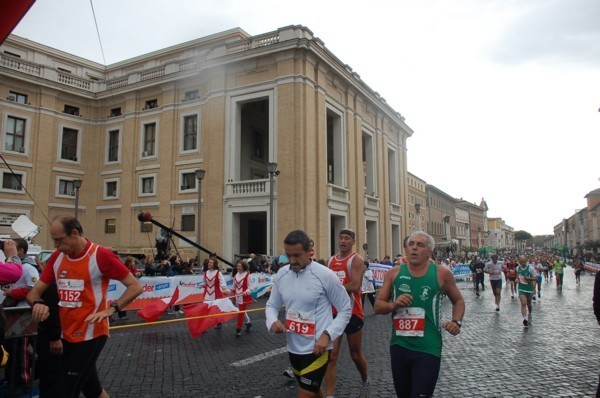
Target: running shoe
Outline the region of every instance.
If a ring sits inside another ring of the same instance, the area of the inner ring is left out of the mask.
[[[364,382],[362,384],[359,393],[359,398],[369,398],[370,396],[370,378],[369,378]]]
[[[537,294],[539,299],[540,297],[541,299],[541,292],[539,292]]]
[[[251,327],[252,327],[252,323],[251,322],[247,322],[249,323],[246,323],[246,332],[249,332]]]
[[[291,367],[288,367],[287,369],[283,371],[283,376],[290,378],[290,379],[294,379],[295,377]]]
[[[527,319],[523,319],[523,323],[524,327],[528,327],[529,323]]]
[[[496,309],[497,312],[501,311],[500,310],[499,306],[497,306]]]
[[[236,329],[236,337],[240,337],[241,335],[241,329]]]

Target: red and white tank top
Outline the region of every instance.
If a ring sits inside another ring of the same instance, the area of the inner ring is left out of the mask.
[[[343,285],[348,284],[351,280],[351,267],[352,261],[357,254],[356,252],[352,252],[346,258],[338,259],[339,253],[329,259],[328,266],[336,274]],[[351,293],[350,296],[352,303],[352,314],[357,316],[362,319],[364,316],[360,293]],[[338,312],[333,307],[333,309],[334,314]]]
[[[84,255],[76,259],[72,259],[62,253],[57,258],[53,265],[53,269],[59,296],[59,312],[63,338],[70,342],[83,342],[108,334],[108,317],[95,323],[84,322],[86,318],[92,314],[106,309],[106,297],[109,281],[100,271],[96,257],[98,245],[92,243]]]

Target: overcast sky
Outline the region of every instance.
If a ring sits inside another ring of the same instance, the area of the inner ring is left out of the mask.
[[[292,24],[308,26],[342,62],[349,64],[372,89],[380,93],[394,109],[401,113],[415,133],[408,143],[408,170],[453,196],[477,203],[484,197],[490,209],[488,217],[501,217],[516,230],[522,229],[534,234],[553,234],[553,226],[587,205],[584,195],[600,186],[600,0],[404,0],[344,1],[330,0],[291,2],[280,1],[182,0],[173,1],[139,0],[38,0],[13,33],[32,40],[101,63],[112,63],[236,27],[256,36]],[[95,10],[104,56],[101,51],[92,12],[92,4]]]

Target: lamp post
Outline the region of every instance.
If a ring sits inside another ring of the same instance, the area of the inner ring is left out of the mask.
[[[197,233],[196,244],[200,245],[201,209],[201,184],[206,172],[202,169],[196,169],[195,172],[195,176],[197,180],[197,191],[198,195],[197,206]],[[197,251],[197,265],[200,265],[200,248]]]
[[[272,258],[273,254],[274,230],[274,177],[279,175],[280,172],[277,169],[277,163],[273,162],[269,162],[267,165],[267,171],[269,175],[269,182],[270,186],[269,197],[270,198],[269,203],[269,254]]]
[[[414,205],[415,209],[417,218],[416,223],[416,227],[417,231],[421,231],[421,227],[420,212],[420,207],[421,207],[420,203],[417,203]]]
[[[75,197],[75,206],[74,215],[77,220],[78,215],[79,195],[79,189],[81,188],[82,184],[82,180],[80,179],[74,179],[73,182]]]

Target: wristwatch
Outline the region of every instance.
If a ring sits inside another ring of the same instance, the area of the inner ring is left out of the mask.
[[[114,302],[111,302],[110,307],[112,307],[114,309],[115,313],[118,313],[120,310],[120,308],[117,302],[116,301],[112,301]]]
[[[454,319],[451,321],[454,323],[460,328],[462,327],[462,321]]]

